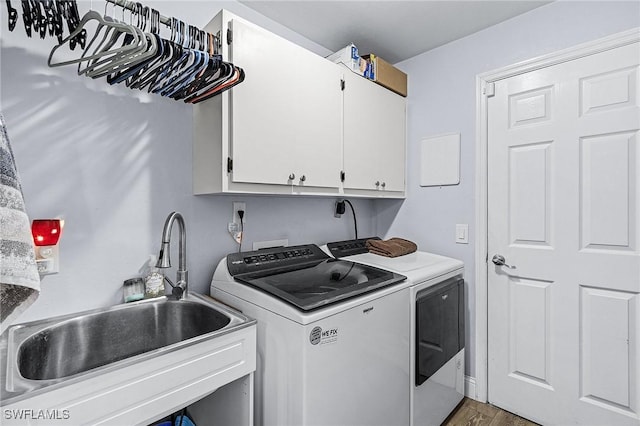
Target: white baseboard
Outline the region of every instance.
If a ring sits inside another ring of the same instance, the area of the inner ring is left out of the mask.
[[[464,380],[465,396],[472,399],[477,400],[476,381],[477,380],[473,377],[467,376],[465,374]]]

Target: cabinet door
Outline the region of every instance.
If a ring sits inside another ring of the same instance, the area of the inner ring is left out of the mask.
[[[346,174],[344,189],[405,191],[405,99],[398,95],[354,73],[344,72],[345,83],[344,100],[344,170]]]
[[[245,70],[246,77],[244,82],[231,90],[231,154],[234,161],[232,178],[234,182],[335,187],[340,186],[341,154],[341,95],[340,86],[341,71],[338,66],[315,54],[291,42],[249,23],[234,19],[229,24],[234,36],[229,50],[232,62]]]

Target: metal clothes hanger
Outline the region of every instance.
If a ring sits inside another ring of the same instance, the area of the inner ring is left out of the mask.
[[[67,1],[57,0],[57,3],[62,15],[65,19],[69,33],[73,33],[79,24],[80,18],[76,1]],[[73,51],[78,44],[83,50],[86,45],[86,39],[87,33],[85,29],[82,29],[75,37],[70,40],[69,45],[70,49]],[[62,40],[59,38],[59,44],[62,44]]]
[[[102,52],[106,52],[110,55],[114,50],[111,49],[119,40],[123,36],[122,47],[129,47],[129,49],[117,52],[110,56],[90,60],[85,68],[81,70],[81,63],[79,63],[78,70],[78,74],[85,74],[90,77],[97,78],[108,75],[119,69],[127,68],[154,55],[157,48],[156,39],[149,36],[136,26],[132,25],[133,13],[131,15],[129,24],[125,23],[124,8],[123,9],[123,17],[120,23],[126,27],[130,32],[118,32],[117,28],[111,33],[111,37],[106,43],[98,45]],[[106,5],[105,8],[105,20],[110,18],[106,13]],[[111,17],[115,21],[115,18]]]
[[[178,79],[170,86],[160,92],[162,95],[174,98],[177,95],[183,92],[188,86],[192,85],[209,66],[209,56],[207,52],[193,50],[192,53],[197,59],[192,66],[184,70],[182,78]]]
[[[12,7],[11,0],[6,0],[6,2],[8,13],[8,27],[10,31],[13,31],[16,25],[17,21],[17,14],[18,16],[17,9],[16,9]]]
[[[158,41],[161,46],[161,53],[147,64],[147,66],[136,75],[132,76],[126,83],[130,88],[136,88],[142,90],[154,82],[166,67],[170,66],[171,60],[175,55],[173,43],[159,36],[160,26],[160,15],[157,10],[151,9],[150,25],[152,33],[156,35]]]
[[[31,8],[28,0],[22,0],[21,3],[23,12],[22,16],[23,18],[23,22],[27,36],[31,39],[32,33],[32,27]]]
[[[106,55],[112,55],[121,52],[125,52],[133,48],[131,45],[124,46],[108,51],[103,51],[97,52],[91,55],[58,62],[53,62],[53,57],[56,51],[65,44],[81,33],[87,23],[94,20],[98,22],[98,28],[95,33],[94,38],[95,40],[101,29],[118,30],[134,35],[134,37],[138,38],[138,33],[130,26],[106,20],[97,12],[90,10],[82,18],[73,32],[64,39],[62,43],[54,47],[50,53],[48,60],[48,65],[54,67],[73,64],[103,57]],[[90,46],[87,46],[85,49],[86,52]]]
[[[213,65],[209,72],[200,79],[197,85],[195,85],[193,89],[186,97],[185,102],[189,102],[203,96],[208,93],[215,90],[220,86],[234,76],[234,68],[229,64],[220,60],[218,63]]]
[[[152,33],[150,34],[146,33],[151,11],[148,7],[142,7],[141,3],[136,3],[136,13],[138,17],[138,26],[144,31],[147,37],[153,38],[150,44],[151,48],[148,52],[149,56],[145,59],[139,58],[137,63],[127,68],[124,68],[107,75],[107,81],[110,85],[126,81],[126,85],[130,88],[130,85],[144,70],[149,68],[157,59],[163,55],[164,51],[163,43],[158,34]]]
[[[157,42],[156,38],[133,26],[134,31],[138,32],[138,36],[139,43],[137,44],[129,34],[125,35],[122,45],[133,44],[136,48],[124,53],[120,53],[113,57],[104,60],[93,62],[84,72],[88,77],[96,78],[106,76],[120,70],[125,70],[135,66],[140,63],[154,56],[157,50]]]
[[[174,69],[172,74],[169,75],[164,84],[157,92],[162,95],[170,97],[181,90],[193,80],[194,76],[202,72],[208,63],[209,56],[207,52],[203,52],[198,50],[193,50],[196,44],[195,37],[195,27],[189,26],[186,37],[183,41],[182,45],[188,47],[188,57],[187,61],[182,63],[179,67]]]
[[[192,96],[189,98],[185,99],[185,102],[195,104],[204,101],[221,93],[225,91],[230,89],[245,80],[245,73],[242,68],[227,64],[233,71],[231,77],[222,80],[218,83],[211,87],[210,90],[198,96]]]
[[[213,82],[218,81],[226,75],[228,74],[228,69],[221,60],[221,56],[214,54],[215,48],[213,41],[214,37],[210,33],[206,33],[206,38],[207,42],[206,47],[204,42],[205,36],[204,32],[202,32],[201,37],[202,43],[209,55],[209,59],[206,67],[202,72],[198,74],[196,79],[192,81],[189,85],[179,92],[174,94],[174,99],[179,100],[192,96],[208,86],[210,88]]]
[[[159,93],[162,88],[166,87],[170,78],[175,75],[176,71],[180,69],[188,60],[190,54],[188,50],[183,47],[184,36],[183,33],[183,23],[175,18],[172,18],[171,31],[171,40],[170,40],[173,53],[172,57],[166,61],[161,71],[156,75],[156,79],[149,85],[148,92],[153,93]]]
[[[148,63],[146,67],[138,74],[127,80],[127,86],[133,89],[138,89],[142,90],[154,82],[163,70],[169,63],[174,54],[173,50],[174,48],[172,44],[167,40],[163,39],[157,35],[159,43],[162,47],[160,50],[160,55]]]

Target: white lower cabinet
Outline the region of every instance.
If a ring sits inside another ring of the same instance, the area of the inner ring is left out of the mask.
[[[405,125],[405,99],[355,74],[344,76],[347,69],[223,10],[206,27],[207,31],[221,36],[223,57],[244,69],[246,74],[244,82],[214,98],[194,106],[193,183],[195,194],[218,193],[236,193],[379,196],[404,197]],[[353,84],[353,94],[348,93],[352,84],[347,81],[345,91],[341,90],[343,78],[360,80]],[[359,125],[361,133],[352,129]],[[369,163],[376,156],[376,164]]]

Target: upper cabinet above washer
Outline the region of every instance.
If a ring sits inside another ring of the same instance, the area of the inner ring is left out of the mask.
[[[344,166],[345,177],[344,184],[344,191],[376,191],[383,194],[393,194],[401,196],[405,190],[405,131],[406,103],[404,98],[351,72],[345,73],[343,134]]]
[[[341,158],[338,154],[341,144],[341,104],[340,70],[327,60],[299,46],[256,26],[234,18],[229,24],[234,37],[229,49],[231,61],[245,69],[246,80],[230,93],[233,168],[231,178],[233,182],[338,188],[340,183]]]
[[[226,193],[293,194],[403,198],[405,190],[405,99],[296,44],[223,10],[205,27],[208,32],[221,35],[223,56],[244,69],[246,74],[244,82],[210,100],[194,105],[193,184],[195,194]],[[349,93],[351,79],[357,79]],[[343,92],[343,78],[347,81]]]

